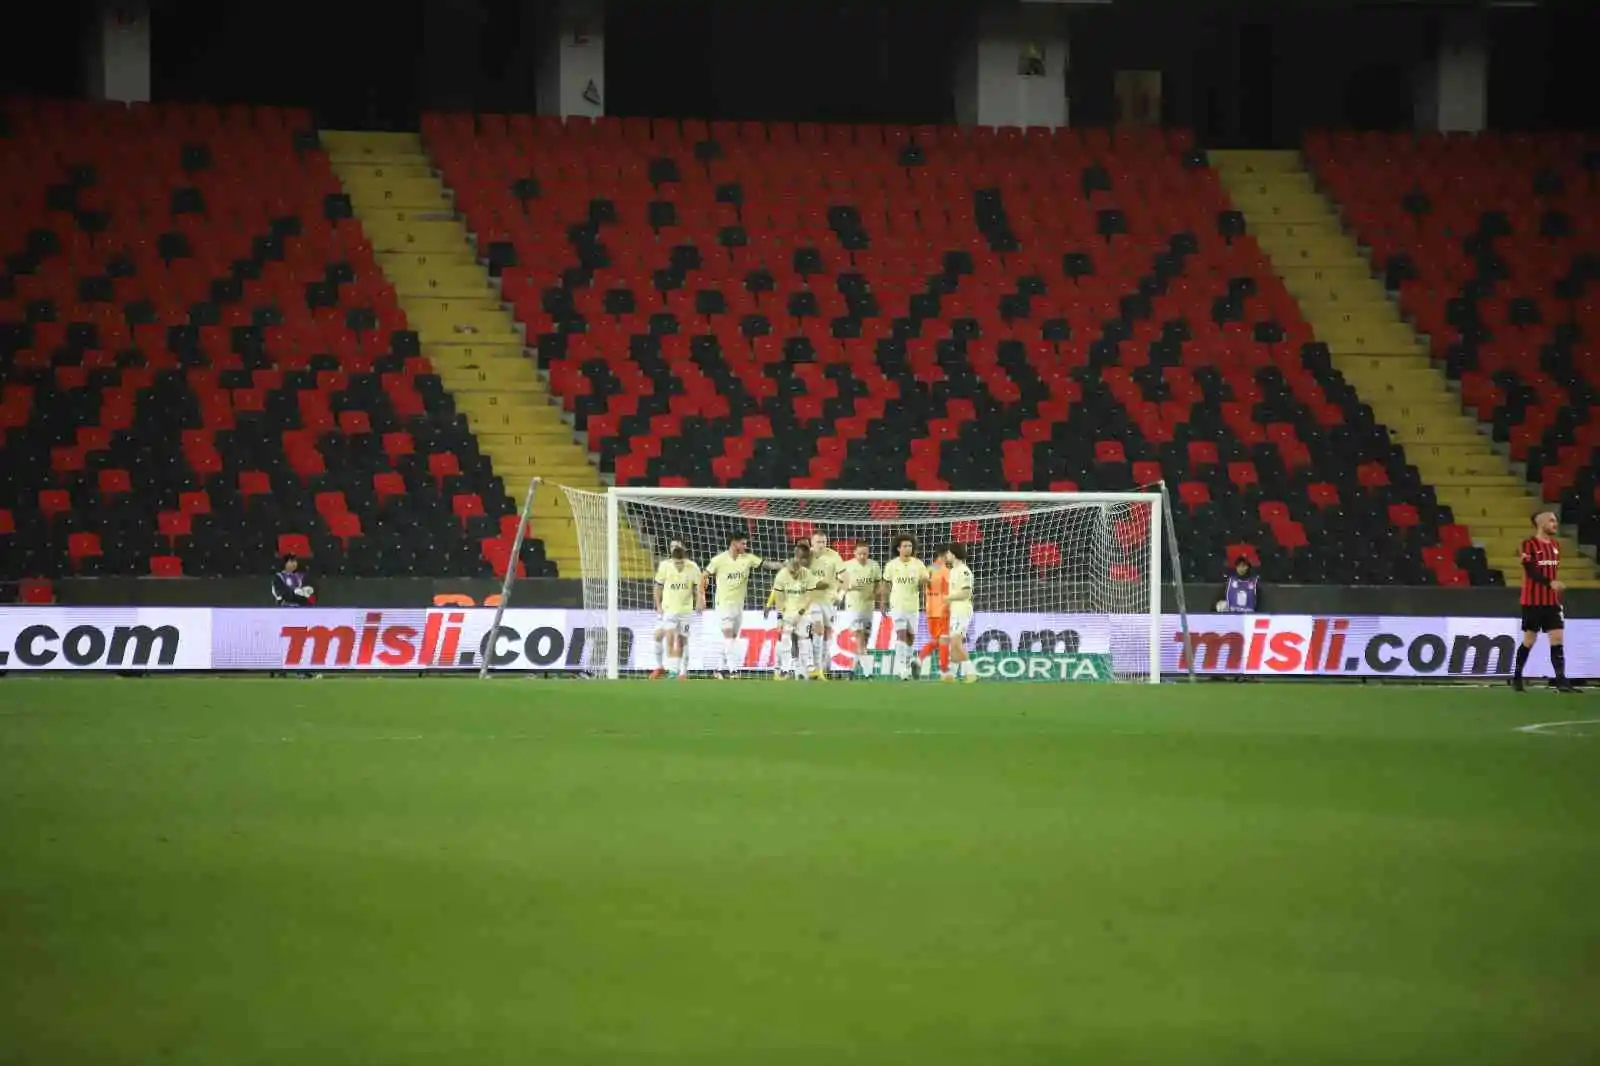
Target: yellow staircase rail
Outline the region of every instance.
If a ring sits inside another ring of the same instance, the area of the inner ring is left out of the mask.
[[[528,352],[523,330],[501,301],[498,288],[478,260],[473,240],[455,209],[453,195],[440,178],[416,134],[324,131],[321,140],[389,281],[427,356],[513,499],[520,505],[532,477],[544,479],[536,491],[530,535],[541,540],[563,578],[582,576],[578,531],[561,485],[603,492],[599,475],[551,397]]]
[[[1247,226],[1298,303],[1317,338],[1328,345],[1333,363],[1404,447],[1409,460],[1486,552],[1488,563],[1514,585],[1520,578],[1519,544],[1531,532],[1530,515],[1544,506],[1470,415],[1412,327],[1404,321],[1354,239],[1345,231],[1337,206],[1321,192],[1296,151],[1211,151],[1210,159],[1235,207],[1244,214]],[[1564,579],[1573,587],[1600,587],[1593,565],[1570,538],[1562,537]]]

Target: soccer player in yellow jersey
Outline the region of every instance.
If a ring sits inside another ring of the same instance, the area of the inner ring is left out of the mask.
[[[813,678],[827,681],[835,613],[835,601],[839,570],[845,564],[838,552],[830,547],[827,533],[814,532],[810,540],[811,553],[809,567],[816,585],[809,611],[809,618],[812,648]]]
[[[893,660],[894,675],[902,680],[915,678],[916,674],[914,643],[920,619],[923,590],[929,582],[929,570],[915,554],[915,541],[911,536],[902,534],[893,539],[894,557],[882,567],[882,590],[879,597],[887,596],[889,613],[896,635]]]
[[[671,557],[661,562],[655,577],[655,602],[659,618],[657,631],[666,635],[666,656],[651,675],[654,680],[674,671],[681,681],[687,677],[688,667],[687,646],[696,612],[705,610],[704,591],[700,567],[688,558],[685,546],[679,542],[673,542]]]
[[[953,671],[942,676],[941,680],[948,682],[959,678],[969,683],[976,681],[966,647],[967,635],[974,615],[974,580],[972,572],[966,563],[966,552],[964,546],[952,542],[944,551],[943,560],[948,576],[948,635],[950,658]]]
[[[670,627],[665,622],[661,621],[658,607],[658,620],[652,634],[654,651],[654,656],[651,678],[656,679],[664,676],[666,659],[664,647]],[[680,537],[674,536],[669,539],[666,558],[671,558],[674,552],[686,548],[686,543]]]
[[[790,560],[774,577],[771,591],[766,606],[767,614],[777,605],[781,620],[775,679],[782,680],[788,677],[803,680],[807,677],[804,661],[809,651],[808,631],[810,598],[815,589],[815,581],[807,565],[810,560],[809,544],[803,541],[797,543]]]
[[[871,630],[879,586],[882,580],[882,571],[878,563],[870,558],[870,547],[863,541],[856,544],[852,558],[840,568],[837,580],[844,607],[844,617],[840,619],[841,628],[848,627],[856,634],[855,651],[858,661],[864,659],[870,652]]]
[[[718,679],[726,678],[725,671],[736,669],[737,642],[742,624],[751,572],[763,566],[763,559],[747,550],[748,538],[744,533],[733,533],[728,540],[727,549],[709,561],[702,576],[702,603],[704,599],[704,584],[708,579],[716,581],[715,610],[723,638],[722,665],[715,670],[713,676]]]

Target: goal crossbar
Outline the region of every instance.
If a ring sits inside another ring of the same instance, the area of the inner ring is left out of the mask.
[[[681,498],[831,500],[924,502],[928,503],[993,502],[1016,502],[1050,504],[1145,503],[1160,506],[1161,492],[1003,492],[957,491],[948,492],[793,489],[773,490],[724,488],[704,489],[677,487],[661,487],[618,486],[609,488],[607,493],[621,499],[666,499]],[[894,519],[875,520],[885,524],[893,524]]]

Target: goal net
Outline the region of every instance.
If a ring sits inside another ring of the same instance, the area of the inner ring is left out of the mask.
[[[866,557],[881,566],[890,560],[897,536],[914,537],[915,555],[930,567],[943,545],[961,544],[973,577],[972,614],[965,636],[973,673],[981,679],[1158,682],[1161,670],[1161,495],[1150,494],[900,493],[627,488],[598,493],[566,488],[579,535],[584,597],[586,670],[604,678],[635,676],[672,663],[691,675],[770,676],[790,648],[780,611],[763,614],[770,590],[797,543],[822,534],[845,562],[864,544]],[[903,622],[857,598],[835,604],[832,619],[811,618],[816,642],[811,664],[836,676],[881,677]],[[721,596],[713,579],[704,608],[673,620],[686,633],[679,648],[657,612],[655,576],[673,541],[682,541],[685,558],[703,571],[737,537],[744,538],[749,576]],[[915,620],[913,650],[921,679],[942,674],[943,668],[924,599]]]

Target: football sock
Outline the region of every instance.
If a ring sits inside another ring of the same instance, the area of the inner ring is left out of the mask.
[[[664,638],[662,634],[657,633],[654,638],[655,662],[657,668],[661,668],[665,665],[664,652]]]
[[[1565,652],[1564,645],[1552,645],[1550,649],[1550,656],[1556,679],[1560,681],[1566,681],[1565,664]]]
[[[950,650],[948,644],[941,644],[938,649],[938,654],[939,668],[942,673],[948,673],[950,669]]]
[[[678,671],[679,675],[688,673],[689,660],[688,651],[688,641],[685,639],[680,650],[680,657],[678,661]]]
[[[725,670],[732,669],[735,660],[736,650],[736,639],[731,637],[725,637],[723,644],[723,667]]]
[[[814,634],[811,640],[811,649],[813,670],[821,670],[826,658],[825,644],[827,638]]]
[[[1517,648],[1515,663],[1514,676],[1518,678],[1522,677],[1527,660],[1531,650],[1527,645],[1521,645]]]

